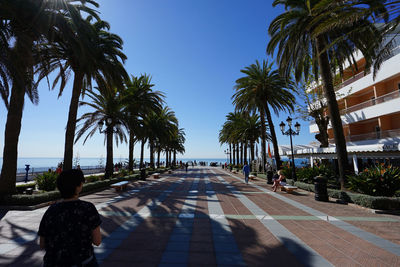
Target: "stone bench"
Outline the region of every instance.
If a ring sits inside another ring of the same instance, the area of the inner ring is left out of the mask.
[[[109,185],[117,191],[121,191],[126,189],[128,184],[128,181],[123,181]]]
[[[153,177],[156,179],[160,178],[160,173],[155,173],[154,172]]]
[[[281,191],[286,191],[287,193],[291,193],[296,190],[297,190],[297,187],[295,186],[287,185],[283,185],[285,186],[281,186]]]

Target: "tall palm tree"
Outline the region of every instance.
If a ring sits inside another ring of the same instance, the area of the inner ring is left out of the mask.
[[[26,93],[33,103],[38,103],[37,84],[48,72],[44,66],[46,61],[38,61],[34,56],[35,49],[43,42],[53,42],[68,30],[68,25],[66,16],[83,12],[95,15],[92,9],[88,8],[85,4],[88,3],[97,5],[94,1],[88,0],[75,1],[51,0],[4,0],[0,2],[0,39],[8,44],[0,50],[5,53],[0,56],[2,73],[8,76],[1,75],[2,85],[7,87],[6,83],[12,84],[5,130],[3,157],[3,163],[0,182],[0,193],[13,193],[15,189],[15,185],[18,153],[18,143],[24,104],[24,97]],[[35,83],[35,71],[41,69],[42,73]],[[3,95],[3,98],[8,95]]]
[[[276,17],[269,26],[270,41],[267,47],[267,52],[272,55],[277,47],[277,55],[280,72],[286,77],[290,77],[293,69],[297,82],[303,77],[307,79],[312,68],[315,77],[321,77],[335,139],[338,160],[340,181],[343,189],[345,178],[345,171],[348,165],[348,159],[344,135],[333,83],[333,73],[338,68],[341,73],[344,63],[349,62],[357,68],[354,54],[358,48],[364,56],[367,71],[377,56],[378,49],[383,41],[383,36],[370,19],[371,12],[364,12],[369,5],[381,5],[382,1],[378,0],[364,1],[364,5],[347,4],[352,1],[338,1],[314,0],[310,1],[282,0],[275,0],[272,6],[285,5],[285,12]]]
[[[177,124],[174,128],[173,134],[172,134],[169,142],[170,146],[170,148],[173,152],[173,161],[175,165],[176,163],[176,154],[179,153],[183,154],[185,151],[184,142],[185,144],[185,133],[183,128],[179,128]]]
[[[126,117],[125,121],[128,126],[129,138],[129,153],[128,166],[129,170],[133,170],[133,152],[135,141],[140,139],[138,137],[140,129],[143,124],[143,119],[147,114],[161,110],[164,102],[164,95],[159,91],[153,91],[151,87],[155,86],[151,83],[151,77],[145,73],[139,77],[131,76],[131,78],[125,81],[123,96],[123,100],[125,105],[125,111]]]
[[[259,114],[261,122],[261,129],[262,155],[263,167],[266,163],[266,120],[268,124],[274,149],[274,155],[278,169],[281,165],[281,161],[279,153],[279,149],[274,126],[273,123],[270,108],[278,115],[280,111],[293,111],[294,107],[295,98],[291,91],[295,90],[290,79],[286,80],[280,76],[277,70],[272,70],[273,64],[268,64],[268,61],[263,60],[262,66],[257,59],[256,63],[249,66],[240,71],[246,75],[236,81],[236,92],[232,97],[234,104],[238,110],[245,110],[249,112],[256,112]]]
[[[232,145],[233,148],[232,154],[233,158],[232,163],[238,165],[239,163],[239,142],[241,139],[241,131],[239,130],[243,122],[242,114],[239,112],[234,111],[236,112],[230,112],[226,117],[226,121],[223,125],[219,135],[219,140],[221,144],[226,143],[230,144],[230,150]]]
[[[245,161],[247,159],[247,145],[250,145],[250,161],[253,161],[255,157],[254,154],[254,147],[255,143],[261,135],[261,123],[259,119],[259,116],[255,114],[251,115],[246,112],[238,112],[234,113],[230,113],[227,117],[227,119],[219,133],[219,142],[222,144],[226,143],[230,145],[231,140],[241,140],[244,147],[243,152]],[[269,133],[266,138],[270,140]]]
[[[72,29],[68,34],[64,36],[64,42],[51,45],[42,51],[54,60],[49,60],[49,69],[54,70],[58,69],[58,73],[53,83],[53,89],[60,80],[60,95],[62,94],[71,71],[74,73],[74,78],[65,137],[64,158],[64,169],[72,169],[73,148],[79,99],[81,95],[84,95],[86,89],[90,89],[92,79],[102,79],[102,76],[119,88],[122,84],[124,78],[129,78],[121,62],[125,61],[126,57],[122,51],[123,40],[120,37],[109,32],[110,26],[107,22],[98,19],[92,24],[92,17],[78,21],[74,18],[71,18]]]
[[[93,112],[88,112],[82,115],[78,120],[78,122],[83,121],[78,131],[77,130],[76,142],[87,132],[88,132],[84,140],[84,143],[97,132],[97,130],[105,124],[106,128],[104,131],[107,151],[105,178],[109,178],[113,172],[113,136],[115,135],[117,144],[120,142],[126,142],[126,137],[122,123],[125,115],[124,112],[124,106],[120,92],[114,87],[104,82],[99,84],[96,91],[90,89],[86,91],[86,96],[90,98],[91,102],[80,101],[80,105],[84,105],[93,108]]]
[[[245,140],[249,142],[250,146],[250,159],[252,162],[255,158],[254,151],[255,153],[254,146],[256,141],[261,135],[261,123],[258,115],[256,114],[250,115],[246,113],[245,114],[243,127],[241,130],[243,134]],[[268,133],[267,135],[267,139],[271,139]]]
[[[148,128],[148,136],[150,151],[150,165],[154,168],[154,153],[155,145],[158,141],[160,143],[164,142],[167,143],[175,133],[178,123],[177,119],[174,112],[168,107],[164,107],[160,112],[151,114],[146,121],[146,125]]]

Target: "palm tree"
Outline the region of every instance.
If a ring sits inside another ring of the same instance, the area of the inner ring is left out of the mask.
[[[251,115],[245,113],[243,128],[241,130],[243,134],[244,138],[250,145],[250,161],[252,161],[255,159],[254,152],[255,152],[254,147],[256,141],[261,135],[261,124],[259,116],[255,114]],[[267,139],[271,139],[269,135],[267,135]]]
[[[75,1],[49,0],[12,0],[0,2],[0,38],[5,46],[0,50],[3,52],[0,59],[1,72],[8,75],[1,75],[2,85],[7,89],[7,82],[12,84],[8,108],[7,120],[5,130],[5,134],[3,156],[3,163],[0,182],[0,193],[13,193],[15,189],[15,185],[18,153],[18,143],[24,104],[24,97],[26,93],[33,103],[38,103],[38,98],[37,87],[38,83],[48,72],[45,66],[46,61],[38,61],[34,56],[34,51],[42,42],[52,42],[66,32],[67,27],[66,16],[73,14],[80,14],[81,11],[95,16],[93,10],[84,5],[87,3],[97,5],[94,1],[88,0]],[[36,71],[40,70],[41,74],[36,83],[34,80]],[[2,92],[3,98],[7,96],[7,92]]]
[[[129,78],[120,60],[124,62],[126,58],[122,51],[123,40],[118,36],[108,32],[110,25],[106,22],[99,19],[92,24],[92,16],[86,19],[80,19],[77,23],[75,18],[70,18],[71,22],[72,28],[68,35],[64,36],[65,41],[42,49],[44,54],[53,59],[49,61],[49,69],[54,70],[59,69],[58,73],[53,83],[53,89],[60,80],[60,91],[59,95],[61,96],[71,71],[74,72],[74,78],[65,137],[64,160],[64,169],[72,169],[73,148],[75,133],[79,99],[81,95],[84,95],[86,89],[90,89],[92,79],[102,79],[103,76],[117,87],[121,87],[123,79]]]
[[[259,119],[259,116],[255,114],[251,115],[246,112],[234,113],[230,113],[227,117],[228,120],[225,122],[219,134],[219,142],[222,144],[226,143],[230,146],[232,140],[241,140],[241,142],[245,148],[243,149],[244,159],[247,160],[247,145],[250,145],[250,162],[254,160],[254,147],[255,143],[261,135],[261,123]],[[269,134],[266,138],[270,139]]]
[[[168,107],[164,107],[159,113],[154,112],[147,117],[147,120],[145,120],[145,125],[147,128],[147,135],[149,143],[150,151],[150,164],[154,169],[154,151],[156,143],[167,143],[175,133],[175,129],[178,125],[178,121],[176,117],[174,112]]]
[[[128,126],[129,138],[129,155],[128,166],[129,170],[133,171],[133,151],[135,142],[139,139],[138,137],[140,129],[143,124],[143,118],[153,111],[156,112],[162,109],[163,100],[164,96],[161,92],[152,90],[153,84],[151,84],[151,77],[145,73],[139,77],[131,76],[131,78],[125,81],[125,89],[123,93],[123,99],[125,106],[125,111],[126,117],[125,121]]]
[[[176,163],[176,154],[179,153],[183,154],[185,151],[184,142],[185,144],[185,133],[183,128],[179,128],[177,124],[174,128],[173,134],[171,135],[169,143],[169,147],[173,152],[173,161],[175,165]]]
[[[280,111],[293,111],[294,107],[295,97],[290,91],[293,91],[293,85],[291,81],[283,79],[279,74],[277,70],[272,69],[273,64],[268,64],[268,61],[263,60],[262,66],[257,59],[256,63],[249,66],[240,71],[246,75],[236,81],[236,92],[232,97],[237,110],[245,110],[249,112],[255,112],[259,113],[261,124],[261,129],[262,155],[263,167],[266,163],[266,120],[268,124],[274,149],[274,155],[278,169],[281,165],[279,153],[279,149],[270,109],[271,107],[277,116]],[[267,120],[264,119],[266,115]]]
[[[241,124],[243,124],[243,121],[242,116],[240,112],[230,112],[226,117],[226,121],[223,125],[219,135],[219,140],[221,144],[226,143],[228,143],[231,150],[231,145],[233,148],[232,154],[233,158],[233,164],[239,165],[239,141],[241,138],[241,133],[239,129]]]
[[[113,172],[113,137],[115,133],[117,146],[119,142],[126,142],[126,136],[124,130],[124,126],[122,123],[125,115],[124,112],[124,106],[120,92],[114,87],[104,82],[99,84],[98,91],[88,90],[86,92],[86,96],[90,98],[91,102],[80,101],[80,105],[85,105],[94,109],[94,111],[85,113],[78,120],[78,122],[83,121],[83,123],[78,131],[77,130],[76,143],[87,131],[88,133],[84,140],[84,144],[90,136],[91,138],[105,123],[106,127],[105,132],[104,130],[107,150],[105,178],[109,178]]]
[[[350,61],[357,69],[354,54],[357,48],[361,51],[366,61],[366,71],[371,66],[383,39],[382,34],[369,18],[372,13],[366,11],[366,5],[382,5],[382,0],[363,1],[365,5],[353,5],[346,1],[329,1],[317,0],[309,1],[275,0],[272,6],[285,5],[285,12],[275,18],[269,26],[270,41],[267,48],[268,54],[272,54],[278,46],[277,56],[279,68],[284,77],[290,77],[293,69],[297,81],[301,80],[302,76],[307,79],[312,67],[315,77],[322,77],[324,94],[326,98],[335,140],[337,153],[341,186],[344,188],[345,174],[348,164],[348,159],[344,135],[333,83],[333,72],[338,68],[341,73],[343,64]]]

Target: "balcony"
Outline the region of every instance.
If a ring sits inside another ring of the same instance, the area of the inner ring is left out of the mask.
[[[352,90],[353,93],[357,92],[371,85],[375,84],[388,78],[394,75],[398,74],[398,56],[400,53],[400,46],[398,46],[392,50],[392,54],[387,58],[381,68],[376,75],[375,79],[373,79],[372,74],[368,72],[364,74],[364,71],[358,73],[352,77],[341,83],[335,86],[335,91],[338,91],[347,86],[351,84]],[[345,88],[344,91],[339,93],[346,95],[349,91]],[[362,78],[366,78],[361,81]]]
[[[391,138],[400,137],[400,129],[395,129],[393,130],[382,131],[376,132],[367,133],[365,134],[345,136],[346,141],[347,142],[352,142],[368,140],[376,140],[380,139]],[[329,143],[333,144],[335,143],[333,138],[331,138],[330,140],[329,138]]]
[[[346,86],[364,77],[370,73],[371,72],[364,73],[364,71],[361,72],[355,75],[348,79],[336,86],[335,87],[335,91],[337,91]]]
[[[385,95],[383,95],[375,99],[372,99],[356,105],[350,107],[346,109],[341,110],[340,113],[342,115],[346,114],[359,110],[378,104],[386,102],[396,98],[399,98],[400,96],[400,91],[396,90],[398,91],[395,91]]]

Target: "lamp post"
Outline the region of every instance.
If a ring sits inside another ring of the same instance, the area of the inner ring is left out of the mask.
[[[114,121],[111,117],[107,117],[104,121],[103,120],[102,120],[98,122],[99,132],[102,133],[106,134],[107,148],[107,155],[106,164],[105,177],[106,179],[110,177],[113,173],[113,147],[112,149],[113,143],[113,133],[118,133],[119,131],[118,129],[114,130],[114,125],[119,125],[120,123],[118,120],[114,122]],[[104,125],[105,120],[106,127],[104,130],[102,129]]]
[[[289,115],[287,119],[286,120],[289,128],[286,132],[285,129],[285,123],[282,121],[279,125],[283,135],[287,135],[290,137],[290,141],[292,158],[292,179],[295,181],[297,181],[296,173],[295,170],[294,155],[292,137],[294,135],[299,135],[300,129],[300,125],[297,121],[296,124],[294,126],[296,130],[294,130],[291,128],[292,124],[292,119]]]
[[[225,155],[226,153],[227,159],[227,164],[229,164],[229,157],[228,156],[230,153],[228,149],[227,149],[225,150],[224,151]]]

